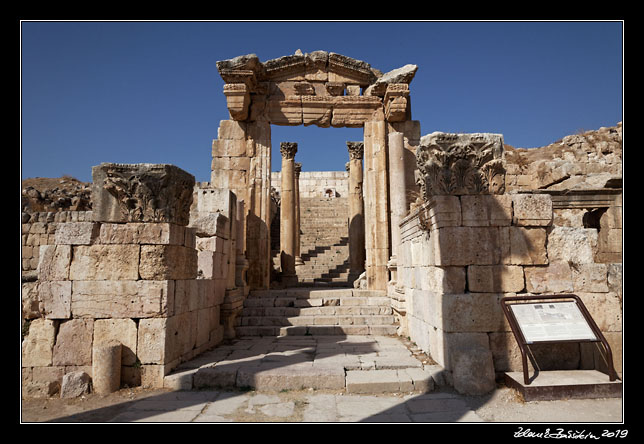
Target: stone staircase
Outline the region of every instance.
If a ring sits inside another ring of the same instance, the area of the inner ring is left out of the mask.
[[[347,288],[338,289],[303,288],[299,287],[280,290],[263,290],[251,291],[237,320],[236,332],[238,337],[254,336],[341,335],[395,335],[398,327],[389,300],[384,291],[363,290]]]
[[[335,198],[301,198],[300,203],[301,208],[300,215],[300,256],[304,263],[296,267],[296,271],[300,285],[305,286],[347,286],[349,270],[348,207],[348,199],[343,197]]]

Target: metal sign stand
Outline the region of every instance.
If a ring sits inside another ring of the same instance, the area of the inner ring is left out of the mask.
[[[615,381],[617,377],[614,367],[611,348],[590,314],[579,297],[574,294],[565,294],[561,295],[540,295],[505,297],[501,299],[502,309],[509,323],[520,350],[522,359],[524,384],[528,386],[532,381],[528,374],[527,358],[529,356],[534,368],[538,368],[533,356],[529,349],[529,345],[534,343],[545,344],[572,342],[589,342],[599,343],[604,347],[598,347],[604,355],[608,368],[609,381]],[[532,334],[529,327],[524,320],[519,320],[512,307],[517,307],[524,303],[523,308],[532,308],[539,309],[543,305],[547,305],[552,311],[555,319],[559,316],[561,323],[557,321],[553,322],[554,327],[548,332],[548,323],[543,324],[542,335]],[[577,319],[577,323],[567,333],[565,330],[566,322],[570,322],[570,317],[564,316],[557,312],[558,304],[565,300],[569,300],[565,308],[577,308],[585,320],[586,326]],[[537,369],[534,379],[539,374]],[[573,301],[575,306],[570,305]],[[560,331],[555,333],[555,329]]]

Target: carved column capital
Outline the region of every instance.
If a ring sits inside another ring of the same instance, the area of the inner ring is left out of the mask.
[[[292,159],[294,158],[297,151],[298,144],[294,142],[281,142],[280,145],[280,152],[283,158],[286,159]]]
[[[298,162],[294,162],[294,167],[295,179],[299,179],[302,167],[302,164]]]
[[[417,183],[420,187],[424,200],[428,201],[432,196],[439,195],[503,194],[505,190],[505,162],[503,156],[503,137],[499,134],[479,133],[465,134],[443,133],[437,132],[422,137],[416,155],[417,169],[415,173]]]
[[[363,158],[364,150],[364,142],[356,142],[348,141],[346,142],[349,154],[351,160],[360,160]]]

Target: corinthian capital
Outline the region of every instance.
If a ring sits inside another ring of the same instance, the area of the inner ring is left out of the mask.
[[[302,164],[298,162],[294,162],[294,169],[295,177],[298,178],[301,172],[302,166]]]
[[[281,154],[284,159],[293,159],[295,155],[297,152],[297,143],[293,142],[281,142],[280,145],[280,150]]]
[[[353,160],[359,160],[363,158],[364,148],[364,143],[362,142],[356,142],[346,141],[349,153],[350,159]]]

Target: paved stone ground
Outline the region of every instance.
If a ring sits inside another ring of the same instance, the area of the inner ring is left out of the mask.
[[[321,336],[240,339],[219,347],[184,365],[168,382],[177,385],[161,390],[131,389],[130,398],[126,389],[104,398],[89,394],[85,400],[55,399],[23,402],[23,421],[30,422],[44,421],[109,423],[153,422],[176,423],[192,422],[235,423],[297,422],[302,423],[354,423],[369,422],[392,423],[571,423],[613,423],[611,430],[617,430],[622,419],[622,398],[525,402],[515,391],[502,385],[487,396],[462,396],[444,383],[431,358],[418,352],[413,343],[398,337],[358,336],[335,337]],[[229,382],[228,387],[212,387],[207,383]],[[215,371],[218,365],[222,371]]]

